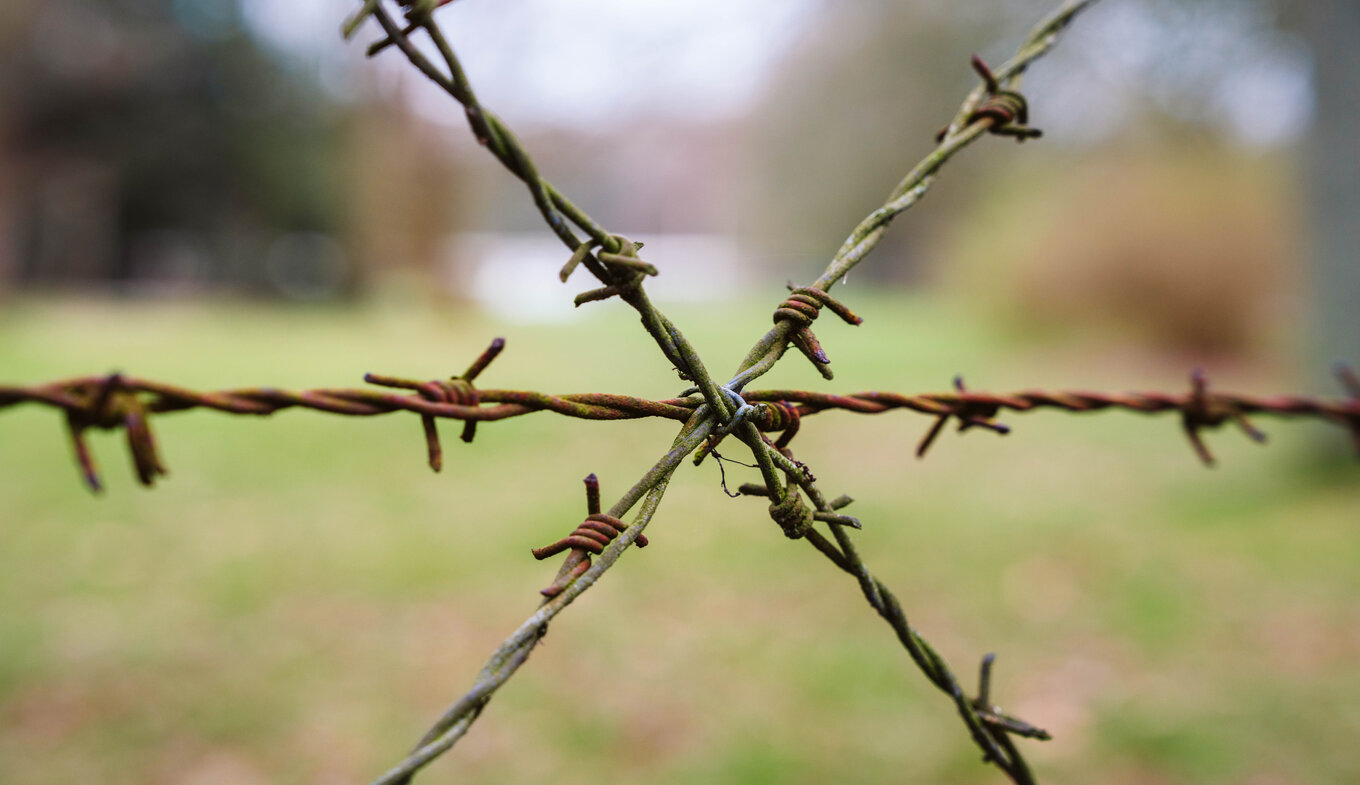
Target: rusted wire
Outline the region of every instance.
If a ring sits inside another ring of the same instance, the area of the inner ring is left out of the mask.
[[[848,324],[859,325],[864,320],[826,292],[814,287],[794,287],[790,285],[791,294],[774,312],[773,319],[775,323],[788,322],[795,327],[790,340],[827,380],[834,378],[829,366],[829,359],[811,328],[824,305]]]
[[[802,417],[834,409],[873,415],[900,408],[947,418],[963,416],[961,430],[977,425],[1001,432],[998,425],[981,415],[1007,410],[1019,413],[1047,409],[1078,413],[1117,410],[1143,414],[1176,412],[1189,419],[1192,446],[1196,443],[1199,431],[1233,421],[1257,442],[1265,437],[1245,420],[1246,415],[1258,414],[1286,418],[1317,420],[1345,427],[1354,435],[1360,428],[1360,395],[1342,399],[1284,395],[1262,396],[1193,389],[1187,394],[1152,392],[1107,393],[1080,390],[1064,391],[1027,390],[1005,394],[966,391],[912,395],[874,391],[840,395],[791,390],[752,391],[745,394],[748,401],[778,400],[798,403]],[[938,420],[931,430],[936,431],[943,425]],[[929,441],[923,440],[923,447],[929,447]]]
[[[553,598],[562,592],[566,586],[586,572],[591,566],[591,554],[600,555],[613,540],[627,530],[628,526],[617,517],[601,512],[599,482],[596,474],[592,473],[585,478],[588,514],[581,524],[569,535],[549,545],[530,551],[536,560],[542,560],[567,550],[571,550],[571,555],[555,582],[539,592],[545,597]],[[646,547],[649,543],[645,535],[639,534],[634,542],[638,548]]]
[[[475,409],[480,403],[480,393],[471,385],[477,376],[503,351],[505,344],[504,338],[497,337],[490,345],[469,367],[462,376],[444,380],[413,384],[408,380],[371,374],[365,374],[365,381],[375,385],[416,390],[424,399],[434,403],[445,403]],[[427,447],[428,462],[433,471],[438,472],[442,469],[442,451],[435,416],[424,412],[421,416]],[[466,443],[471,443],[475,437],[477,420],[467,419],[460,439]]]
[[[682,422],[689,419],[703,402],[693,397],[654,400],[621,394],[585,393],[556,395],[524,390],[477,390],[470,385],[505,346],[499,338],[461,376],[448,380],[424,381],[368,373],[364,378],[375,385],[413,391],[405,395],[365,389],[329,388],[293,392],[269,387],[204,392],[118,374],[79,378],[26,387],[0,385],[0,409],[30,402],[65,411],[77,462],[88,485],[96,491],[103,487],[83,435],[87,429],[125,430],[137,477],[147,486],[166,473],[149,423],[153,415],[203,408],[231,414],[261,416],[296,407],[337,415],[366,417],[405,411],[419,414],[424,426],[430,466],[438,472],[443,460],[435,424],[439,418],[464,421],[463,441],[470,441],[479,422],[496,421],[544,411],[587,420],[669,419]],[[903,409],[937,417],[916,451],[923,456],[950,419],[958,419],[960,432],[976,427],[1007,434],[1009,427],[994,421],[1000,411],[1021,413],[1043,409],[1077,412],[1119,410],[1143,414],[1177,413],[1196,454],[1209,466],[1214,462],[1199,433],[1233,421],[1257,442],[1266,438],[1245,417],[1254,414],[1323,421],[1345,427],[1360,445],[1360,396],[1349,389],[1355,374],[1347,369],[1337,371],[1350,397],[1338,400],[1303,396],[1259,396],[1209,391],[1199,370],[1192,377],[1192,390],[1185,394],[1153,392],[1117,393],[1027,390],[1004,394],[969,391],[958,377],[955,392],[910,395],[876,390],[842,395],[803,390],[751,390],[739,396],[756,411],[750,421],[760,432],[783,432],[772,448],[785,450],[804,417],[835,410],[873,415]],[[725,434],[717,433],[694,456],[697,464],[719,444]]]
[[[991,703],[991,655],[984,659],[977,698],[968,699],[957,678],[946,662],[923,636],[910,624],[900,603],[887,586],[872,575],[855,548],[849,529],[860,529],[860,521],[836,512],[852,502],[847,496],[828,502],[812,483],[802,483],[799,489],[790,487],[788,496],[798,498],[797,502],[772,503],[768,512],[788,537],[807,541],[839,568],[856,578],[866,600],[889,625],[913,661],[935,687],[951,697],[963,722],[984,754],[984,760],[995,764],[1015,782],[1024,784],[1033,783],[1033,777],[1023,757],[1010,738],[1011,734],[1042,740],[1050,738],[1047,732],[1008,714]],[[743,485],[738,492],[747,495],[775,497],[769,486]],[[811,520],[825,522],[832,535],[830,541],[812,526]],[[797,490],[806,494],[816,510],[806,510]],[[794,475],[789,475],[790,486],[798,481]]]
[[[1002,435],[1009,434],[1009,427],[996,423],[994,419],[1000,407],[991,403],[985,404],[966,402],[955,406],[951,412],[939,416],[936,422],[922,439],[916,451],[917,457],[923,457],[952,416],[959,419],[958,431],[962,432],[972,427],[981,427]],[[959,393],[966,394],[967,390],[962,375],[955,377],[954,386]]]
[[[121,374],[115,373],[107,377],[96,387],[84,393],[82,408],[66,408],[66,421],[76,458],[87,486],[94,492],[102,491],[102,481],[83,433],[90,428],[111,430],[120,428],[124,430],[136,474],[141,484],[152,486],[157,476],[166,475],[167,471],[161,462],[146,412],[139,398],[130,390]]]
[[[1001,88],[995,75],[980,57],[974,55],[971,59],[971,65],[983,80],[985,97],[966,117],[965,125],[984,120],[989,121],[988,132],[997,135],[1014,137],[1017,142],[1042,137],[1042,131],[1028,126],[1028,101],[1019,91]],[[937,143],[942,142],[950,130],[948,125],[936,134]]]

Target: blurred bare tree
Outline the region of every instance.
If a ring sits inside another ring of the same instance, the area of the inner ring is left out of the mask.
[[[10,0],[0,12],[0,156],[8,173],[0,220],[8,219],[10,274],[20,285],[196,288],[213,284],[303,296],[334,294],[353,285],[353,274],[333,237],[342,218],[335,160],[340,130],[340,111],[311,80],[298,76],[260,48],[246,30],[235,0]]]

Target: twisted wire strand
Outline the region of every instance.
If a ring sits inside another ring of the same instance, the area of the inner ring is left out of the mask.
[[[640,314],[644,326],[667,359],[701,387],[709,404],[717,411],[726,413],[725,405],[703,367],[684,355],[678,340],[679,334],[649,300],[642,285],[642,277],[657,274],[656,268],[635,258],[636,245],[623,236],[609,232],[540,175],[527,150],[503,122],[479,102],[456,55],[431,13],[440,3],[408,4],[407,16],[411,24],[402,29],[378,0],[367,0],[345,29],[348,36],[367,18],[375,18],[387,36],[370,49],[369,55],[394,44],[413,66],[462,105],[474,136],[501,164],[527,186],[544,221],[573,255],[561,272],[564,281],[578,264],[587,268],[604,286],[579,295],[576,305],[617,296]],[[435,46],[444,65],[444,71],[423,54],[407,36],[422,29]],[[569,222],[587,234],[588,240],[578,239]]]
[[[975,743],[983,750],[985,760],[996,765],[1018,785],[1033,785],[1033,774],[1010,738],[1011,734],[1039,740],[1049,740],[1048,732],[1009,714],[990,701],[992,654],[984,657],[977,697],[969,698],[948,664],[919,631],[910,624],[900,603],[888,587],[871,573],[859,555],[848,530],[862,527],[858,520],[837,512],[853,502],[848,496],[828,501],[812,482],[803,481],[791,472],[788,476],[791,487],[784,501],[771,503],[767,512],[789,539],[805,539],[840,569],[856,578],[867,602],[893,630],[911,659],[934,686],[950,697]],[[742,485],[738,492],[743,495],[774,497],[769,486]],[[834,543],[814,528],[814,520],[827,523]],[[813,508],[803,502],[801,491],[807,494]]]
[[[502,420],[546,410],[578,419],[613,420],[659,417],[684,422],[701,402],[691,399],[653,400],[627,395],[604,393],[580,393],[556,395],[523,390],[477,389],[478,404],[433,400],[422,391],[406,395],[359,388],[330,388],[293,391],[270,387],[242,388],[214,391],[199,391],[155,381],[123,376],[121,381],[126,392],[145,394],[144,408],[147,413],[160,414],[202,408],[229,414],[265,416],[287,409],[298,408],[339,415],[364,417],[407,411],[436,418],[480,422]],[[28,402],[81,413],[90,409],[89,392],[104,386],[109,376],[90,376],[31,386],[0,385],[0,410]],[[444,386],[445,381],[412,381],[409,389]],[[373,382],[391,382],[393,377],[368,375]]]
[[[807,416],[830,410],[842,410],[874,415],[900,408],[933,415],[952,414],[962,405],[989,406],[1020,413],[1044,409],[1054,409],[1076,413],[1103,411],[1113,409],[1145,414],[1183,411],[1195,404],[1193,393],[1138,392],[1110,393],[1084,390],[1058,391],[1027,390],[1011,393],[995,393],[978,391],[930,393],[912,395],[880,391],[867,391],[841,395],[799,390],[754,390],[742,394],[750,402],[786,401],[798,403],[801,415]],[[1256,395],[1232,393],[1213,393],[1213,400],[1234,407],[1243,413],[1321,419],[1344,424],[1360,415],[1360,401],[1289,395]]]
[[[230,414],[263,416],[294,407],[343,416],[367,417],[406,411],[422,417],[431,467],[438,472],[443,460],[433,422],[441,418],[464,421],[463,439],[470,440],[475,423],[502,420],[539,412],[551,412],[572,418],[604,421],[660,418],[686,422],[707,405],[695,397],[656,400],[611,393],[550,394],[521,390],[473,389],[469,378],[478,375],[473,370],[452,380],[423,381],[367,374],[369,382],[413,391],[405,394],[366,389],[334,388],[290,391],[267,387],[204,392],[119,374],[71,379],[32,386],[0,386],[0,410],[29,402],[65,411],[75,451],[87,483],[96,491],[102,487],[82,435],[89,429],[125,429],[139,479],[147,486],[166,471],[158,456],[150,427],[152,415],[202,408]],[[922,455],[950,418],[959,419],[961,431],[977,425],[1005,434],[1009,429],[992,418],[1001,411],[1023,413],[1046,409],[1077,413],[1117,410],[1147,415],[1177,413],[1196,453],[1208,464],[1214,463],[1198,431],[1234,421],[1257,442],[1265,437],[1244,419],[1249,415],[1316,420],[1347,428],[1360,451],[1360,395],[1342,398],[1209,392],[1198,372],[1188,393],[1025,390],[1011,393],[978,392],[963,388],[959,379],[956,391],[910,395],[882,390],[837,394],[805,390],[751,390],[734,397],[756,407],[748,425],[759,433],[783,431],[778,441],[767,444],[770,460],[779,463],[802,418],[829,411],[877,414],[903,409],[937,417],[917,452]],[[716,446],[723,435],[716,433],[696,455],[696,464]],[[1337,371],[1345,383],[1349,369],[1342,367]]]
[[[591,567],[591,553],[599,557],[610,543],[628,530],[628,525],[616,516],[601,511],[600,500],[600,487],[597,475],[593,473],[584,479],[587,498],[587,516],[571,534],[549,545],[530,550],[535,559],[541,561],[564,551],[572,551],[561,567],[557,577],[550,586],[540,591],[544,597],[551,598],[561,593],[565,587],[585,573]],[[638,548],[646,547],[649,543],[645,535],[638,534],[635,541]]]
[[[577,597],[592,586],[641,535],[654,516],[678,464],[707,438],[713,427],[712,419],[692,417],[680,431],[666,454],[606,512],[620,518],[641,501],[641,507],[632,524],[607,547],[587,570],[552,597],[547,598],[490,656],[471,688],[439,717],[406,758],[375,781],[372,785],[407,785],[419,770],[450,749],[465,735],[497,690],[511,678],[547,632],[548,624]],[[570,569],[570,557],[563,567],[564,571]]]
[[[895,218],[915,205],[931,188],[937,175],[946,163],[992,128],[997,119],[988,116],[974,117],[973,113],[988,96],[988,87],[1014,91],[1021,75],[1034,62],[1049,52],[1077,16],[1097,0],[1067,0],[1032,29],[1013,57],[998,68],[989,70],[990,80],[978,85],[964,101],[935,148],[913,167],[892,190],[884,204],[871,212],[856,225],[833,256],[823,273],[806,288],[828,292],[877,247]],[[758,340],[747,353],[728,385],[739,390],[770,370],[782,357],[799,325],[784,319]]]
[[[909,621],[899,601],[886,585],[872,574],[864,563],[844,526],[830,525],[835,544],[828,542],[814,531],[819,541],[811,543],[837,566],[857,579],[866,600],[893,630],[908,655],[932,684],[950,697],[974,742],[984,751],[984,761],[995,764],[1018,785],[1034,785],[1034,777],[1023,757],[1010,739],[1010,733],[1040,740],[1049,740],[1048,732],[1006,714],[990,703],[990,678],[980,684],[977,698],[969,698],[947,662]]]
[[[702,402],[694,398],[651,399],[616,393],[551,394],[524,390],[478,389],[479,405],[433,401],[421,393],[399,394],[359,388],[324,388],[294,391],[265,387],[204,391],[128,376],[119,376],[123,391],[148,395],[142,406],[149,415],[204,408],[228,414],[266,416],[287,409],[298,408],[345,416],[373,416],[404,411],[445,419],[482,422],[502,420],[542,411],[588,420],[621,420],[657,417],[684,422]],[[797,404],[795,416],[806,417],[834,409],[872,415],[902,408],[928,415],[952,414],[963,406],[993,407],[1018,413],[1049,409],[1078,413],[1115,409],[1144,414],[1183,412],[1196,406],[1194,393],[1023,390],[1009,393],[975,391],[908,394],[886,391],[866,391],[844,394],[788,389],[746,390],[740,396],[748,403],[778,404],[752,420],[764,430],[777,431],[786,428],[790,411],[784,404]],[[1360,416],[1360,399],[1212,392],[1210,401],[1249,414],[1318,419],[1348,425]],[[105,386],[111,376],[88,376],[28,386],[0,385],[0,409],[30,403],[81,413],[91,411],[91,393]],[[441,382],[403,380],[412,389]],[[394,378],[369,375],[372,380],[390,381]]]

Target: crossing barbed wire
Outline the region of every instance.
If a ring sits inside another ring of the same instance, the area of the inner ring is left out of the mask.
[[[740,494],[768,498],[768,514],[788,538],[806,541],[857,581],[867,601],[892,629],[910,658],[933,685],[948,695],[982,755],[1016,783],[1036,782],[1012,736],[1047,740],[1048,733],[992,703],[992,655],[983,656],[977,693],[970,697],[944,659],[909,622],[901,604],[863,562],[850,535],[862,522],[841,512],[851,501],[848,496],[827,497],[809,465],[794,457],[790,444],[803,418],[832,410],[874,414],[903,409],[935,417],[916,451],[922,456],[947,424],[1009,433],[998,415],[1046,409],[1075,412],[1119,410],[1143,414],[1174,413],[1200,459],[1213,462],[1200,431],[1233,422],[1254,440],[1265,438],[1247,419],[1250,414],[1314,420],[1343,426],[1360,447],[1360,384],[1350,370],[1338,371],[1349,395],[1346,399],[1232,394],[1212,390],[1198,371],[1186,393],[1021,392],[998,394],[968,390],[958,378],[954,391],[913,395],[873,391],[839,395],[803,390],[746,390],[794,346],[829,380],[830,358],[811,328],[824,307],[852,325],[862,319],[829,292],[876,247],[895,218],[925,196],[943,164],[987,133],[1023,141],[1042,135],[1028,124],[1028,101],[1019,91],[1019,78],[1030,64],[1050,50],[1074,18],[1096,0],[1069,0],[1033,29],[1011,59],[993,70],[975,56],[971,62],[981,81],[936,139],[936,146],[892,190],[885,201],[854,228],[817,280],[793,290],[773,311],[773,327],[755,343],[726,383],[717,382],[682,332],[648,299],[645,280],[662,272],[639,256],[643,244],[607,230],[542,177],[528,152],[501,119],[481,104],[433,13],[450,0],[366,0],[342,28],[349,38],[371,19],[383,30],[370,55],[396,48],[416,68],[463,106],[473,135],[503,166],[524,183],[543,220],[571,253],[559,276],[565,282],[582,267],[601,284],[575,296],[577,306],[616,298],[632,308],[666,359],[692,387],[673,398],[658,400],[597,392],[555,395],[535,391],[480,389],[473,384],[505,346],[499,338],[459,376],[434,381],[368,374],[369,388],[290,391],[264,387],[203,392],[115,373],[28,386],[0,386],[0,409],[29,402],[62,410],[85,481],[96,491],[101,483],[83,435],[89,429],[124,430],[137,476],[147,486],[165,471],[150,422],[163,414],[197,408],[258,417],[294,407],[350,417],[408,412],[421,418],[428,463],[437,471],[444,461],[436,422],[442,419],[463,421],[463,441],[473,441],[478,424],[543,412],[590,420],[661,418],[683,423],[668,450],[606,510],[600,502],[600,477],[588,477],[586,513],[579,525],[560,541],[534,551],[538,559],[567,553],[539,606],[492,654],[468,691],[448,708],[400,763],[375,781],[380,785],[399,785],[459,742],[496,692],[522,666],[559,613],[603,576],[633,543],[639,546],[679,464],[690,455],[699,462],[729,436],[747,447],[764,483],[743,485]],[[435,53],[433,60],[412,38],[424,35]]]

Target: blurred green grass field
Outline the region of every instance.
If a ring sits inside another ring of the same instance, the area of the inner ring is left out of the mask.
[[[532,609],[554,570],[527,552],[565,534],[583,515],[582,477],[596,471],[610,500],[665,451],[673,422],[587,423],[544,414],[483,426],[470,446],[445,424],[445,473],[425,469],[418,421],[402,414],[358,420],[295,410],[257,419],[202,412],[167,414],[154,424],[170,474],[152,493],[135,486],[119,435],[91,436],[109,490],[96,499],[79,484],[58,414],[32,405],[0,413],[0,783],[366,783],[398,760],[437,714],[466,688],[486,656]],[[855,496],[866,560],[898,593],[911,619],[972,685],[979,657],[998,652],[996,700],[1056,735],[1025,747],[1042,781],[1124,783],[1339,783],[1360,781],[1360,469],[1312,457],[1345,437],[1314,424],[1261,421],[1272,442],[1265,450],[1228,431],[1208,435],[1220,468],[1200,468],[1170,417],[1011,415],[1012,436],[946,433],[924,462],[912,452],[929,419],[903,412],[870,417],[835,412],[807,420],[793,446],[831,493]],[[714,463],[683,467],[651,529],[653,548],[631,553],[554,625],[545,645],[494,701],[467,738],[420,781],[474,783],[994,783],[946,699],[927,685],[849,580],[804,544],[786,541],[757,500],[725,498]],[[114,370],[198,388],[360,386],[364,371],[433,378],[460,372],[494,335],[508,338],[507,352],[478,380],[483,387],[673,395],[682,385],[623,308],[600,305],[571,325],[499,325],[470,310],[375,306],[286,310],[244,304],[13,301],[0,314],[0,383],[26,384]],[[978,315],[941,302],[865,293],[846,290],[865,325],[820,327],[838,378],[827,384],[795,356],[758,386],[920,392],[943,389],[961,371],[975,388],[1182,389],[1188,368],[1153,361],[1104,338],[1053,346],[1002,337]],[[768,323],[769,302],[667,308],[715,370],[731,368]],[[1249,392],[1307,391],[1272,369],[1239,365],[1208,369],[1218,387]],[[728,469],[729,485],[753,478],[740,467]]]

